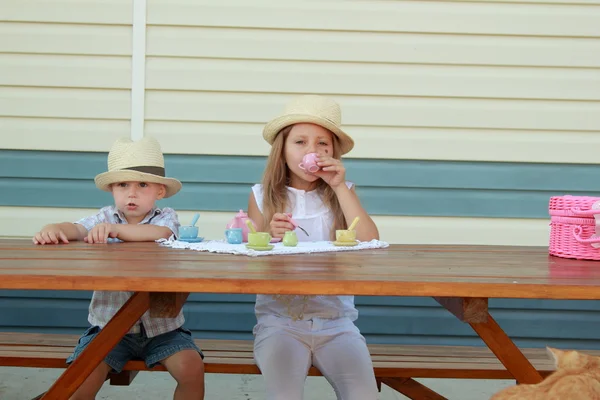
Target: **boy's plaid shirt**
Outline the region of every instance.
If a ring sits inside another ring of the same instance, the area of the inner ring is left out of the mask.
[[[129,299],[134,292],[98,291],[94,291],[89,308],[88,320],[90,324],[103,328],[108,322]],[[142,323],[148,337],[152,337],[175,330],[185,323],[182,309],[176,318],[151,318],[148,310],[128,333],[140,333]],[[128,224],[124,216],[115,206],[108,206],[101,209],[97,214],[81,219],[75,223],[84,226],[88,231],[100,223],[121,224]],[[179,223],[177,215],[172,208],[153,208],[140,224],[149,224],[168,227],[172,231],[174,236],[178,236]],[[122,242],[118,239],[109,238],[108,242]]]

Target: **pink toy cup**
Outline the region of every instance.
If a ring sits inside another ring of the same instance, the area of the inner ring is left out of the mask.
[[[300,168],[309,173],[313,173],[317,172],[320,168],[317,164],[318,153],[308,153],[303,157],[302,161],[299,165]]]

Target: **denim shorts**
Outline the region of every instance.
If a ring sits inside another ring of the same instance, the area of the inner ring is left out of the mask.
[[[122,371],[126,363],[131,360],[143,360],[148,368],[152,368],[167,358],[181,351],[190,349],[198,352],[203,359],[204,357],[202,351],[195,345],[190,331],[182,327],[170,332],[165,333],[152,338],[148,338],[142,326],[142,333],[127,334],[115,347],[107,356],[104,360],[114,371],[118,373]],[[101,330],[99,326],[92,326],[86,330],[80,338],[76,347],[72,355],[68,357],[67,362],[69,364],[74,361]]]

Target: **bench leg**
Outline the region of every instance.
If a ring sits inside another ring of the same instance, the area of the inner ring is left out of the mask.
[[[415,400],[449,400],[411,378],[382,378],[381,381],[393,389],[401,393],[410,399]]]
[[[117,374],[115,373],[110,373],[109,375],[110,385],[117,386],[129,386],[136,376],[139,371],[123,371]]]
[[[376,383],[378,391],[379,392],[381,392],[382,388],[382,382],[380,378],[376,378]]]
[[[45,394],[47,392],[45,392],[41,394],[32,399],[33,400],[38,400],[42,399],[42,398]]]

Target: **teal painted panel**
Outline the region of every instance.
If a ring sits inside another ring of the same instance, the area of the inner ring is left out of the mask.
[[[563,190],[580,192],[597,191],[594,182],[600,170],[600,165],[582,164],[573,165],[568,164],[474,162],[356,159],[346,159],[345,163],[350,179],[360,186],[418,188],[445,188],[507,190],[564,191]],[[106,170],[106,153],[31,151],[0,150],[0,177],[65,179],[72,180],[93,180],[94,176]],[[266,159],[262,157],[238,156],[165,155],[167,174],[185,182],[212,183],[255,183],[261,178]]]
[[[499,310],[504,309],[531,310],[568,310],[600,312],[600,301],[588,300],[575,300],[563,301],[530,299],[526,300],[516,299],[489,299],[490,308]],[[438,303],[430,297],[370,296],[355,296],[355,303],[361,306],[394,306],[419,307],[439,307]],[[86,291],[18,290],[0,290],[0,298],[5,297],[47,299],[82,299],[89,300],[92,292]],[[256,295],[236,294],[191,293],[187,300],[191,302],[224,303],[254,303]]]
[[[507,333],[520,345],[538,347],[551,346],[600,349],[600,301],[564,301],[493,299],[490,303],[491,313]],[[360,314],[357,325],[370,343],[386,343],[466,345],[482,345],[480,341],[468,325],[459,321],[430,298],[380,297],[357,296],[356,303]],[[0,330],[7,331],[51,332],[80,333],[86,326],[90,292],[64,291],[6,291],[0,291]],[[251,339],[255,318],[253,310],[255,295],[192,294],[184,307],[186,325],[199,338]]]
[[[547,218],[547,205],[549,197],[555,194],[550,192],[501,191],[479,190],[388,188],[368,187],[364,186],[358,188],[361,201],[370,214],[379,215],[494,217],[533,218]],[[91,208],[98,208],[112,203],[112,198],[109,193],[100,191],[90,181],[76,180],[33,179],[0,178],[0,205],[14,206]],[[178,210],[223,211],[233,211],[247,208],[247,201],[251,188],[251,184],[209,183],[185,183],[181,192],[174,197],[160,201],[159,206],[168,206]]]
[[[347,159],[348,179],[355,182],[365,208],[373,215],[443,216],[484,217],[547,218],[547,204],[550,196],[566,194],[600,196],[594,181],[600,172],[600,165],[579,165],[392,160],[369,160]],[[100,153],[19,151],[0,151],[0,205],[9,206],[91,207],[98,208],[111,203],[111,196],[94,188],[93,177],[106,169],[106,154]],[[247,200],[251,185],[261,180],[265,157],[166,155],[167,174],[176,177],[184,183],[184,188],[178,195],[160,202],[160,206],[169,206],[178,210],[231,211],[247,207]]]

